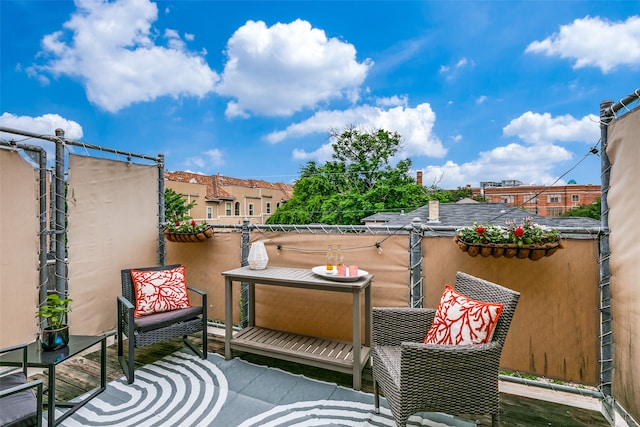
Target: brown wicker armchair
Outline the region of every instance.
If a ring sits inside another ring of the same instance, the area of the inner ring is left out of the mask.
[[[418,412],[444,412],[452,415],[469,414],[491,414],[493,426],[499,424],[499,395],[498,386],[499,364],[502,350],[520,294],[509,289],[458,271],[454,289],[475,300],[504,304],[491,341],[485,344],[455,345],[422,344],[434,318],[435,309],[411,308],[374,308],[372,323],[372,367],[374,383],[375,410],[379,413],[379,388],[383,391],[398,426],[405,426],[409,417]]]
[[[0,349],[0,355],[16,351],[22,351],[22,363],[21,368],[17,371],[8,371],[0,376],[0,426],[42,426],[43,390],[43,380],[27,381],[27,344],[23,344],[14,346]]]
[[[201,300],[201,305],[146,315],[142,317],[134,317],[135,305],[136,300],[133,280],[131,274],[131,269],[121,270],[122,288],[122,296],[117,297],[117,309],[118,323],[117,346],[118,358],[129,384],[134,383],[134,352],[137,348],[157,343],[173,338],[182,337],[185,344],[203,359],[207,359],[207,293],[188,286],[187,289],[199,295]],[[202,346],[201,350],[188,340],[186,336],[202,331]],[[134,269],[143,271],[162,270],[170,270],[180,266],[176,265],[163,266]],[[127,358],[124,357],[123,344],[123,333],[128,339],[127,350]]]

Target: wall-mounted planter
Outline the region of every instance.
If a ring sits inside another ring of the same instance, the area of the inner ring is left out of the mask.
[[[213,228],[214,227],[210,226],[201,232],[195,233],[186,233],[176,232],[165,230],[164,233],[166,239],[173,242],[201,242],[205,241],[214,235]]]
[[[487,244],[467,243],[462,241],[456,236],[454,240],[460,249],[464,252],[473,257],[480,255],[483,257],[490,257],[499,258],[499,257],[536,260],[553,255],[558,249],[562,248],[562,243],[559,241],[543,244],[518,246],[517,244]]]

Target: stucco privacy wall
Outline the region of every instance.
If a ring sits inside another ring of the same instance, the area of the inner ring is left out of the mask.
[[[612,395],[636,420],[640,420],[640,367],[638,356],[640,352],[640,262],[640,229],[638,225],[638,213],[640,209],[640,194],[637,189],[640,178],[640,142],[638,138],[640,134],[640,107],[612,121],[608,128],[607,146],[606,150],[611,163],[610,188],[607,199],[609,207],[611,291],[613,346],[613,376]]]
[[[95,334],[116,329],[116,297],[121,294],[120,270],[126,268],[157,265],[158,209],[158,167],[75,155],[69,155],[68,204],[68,224],[69,294],[73,300],[73,311],[69,314],[70,329],[73,334]]]
[[[39,278],[38,273],[39,233],[38,192],[38,172],[16,151],[0,149],[0,329],[0,348],[33,341],[37,334],[37,320],[34,316],[38,302],[38,292]]]

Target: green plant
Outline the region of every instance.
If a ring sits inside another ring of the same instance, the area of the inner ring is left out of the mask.
[[[52,330],[57,330],[62,328],[65,324],[66,318],[66,314],[71,311],[70,302],[74,301],[69,298],[62,298],[57,294],[49,294],[45,301],[36,312],[36,317],[41,317],[47,320],[48,327]]]
[[[185,222],[176,221],[172,223],[166,223],[165,230],[173,232],[184,233],[198,233],[202,232],[210,226],[206,221],[201,222],[203,223],[198,224],[195,220],[191,219],[190,221],[183,221]]]
[[[166,223],[164,229],[168,231],[182,233],[200,233],[210,226],[204,221],[199,224],[188,215],[189,210],[195,206],[197,202],[193,201],[187,204],[180,194],[176,193],[173,189],[165,189],[165,219]]]
[[[506,227],[489,224],[483,225],[475,221],[472,226],[460,228],[456,233],[458,240],[468,244],[515,244],[520,247],[524,245],[552,243],[560,241],[560,235],[558,230],[545,226],[534,223],[531,217],[525,217],[521,223],[514,221],[506,220]]]
[[[197,202],[193,201],[187,204],[183,197],[172,189],[166,189],[164,195],[165,221],[169,224],[174,224],[177,222],[181,223],[189,220],[191,218],[188,214],[189,210],[195,206]]]

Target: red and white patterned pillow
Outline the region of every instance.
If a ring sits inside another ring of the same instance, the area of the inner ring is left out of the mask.
[[[179,266],[173,269],[161,270],[138,270],[132,269],[131,274],[134,285],[136,304],[134,312],[134,317],[141,317],[146,315],[168,311],[182,308],[186,308],[191,306],[188,296],[186,282],[186,271],[185,266]]]
[[[432,324],[424,339],[423,343],[454,345],[476,344],[489,342],[492,338],[495,327],[503,310],[503,304],[489,303],[473,300],[458,292],[454,288],[447,284],[443,293]]]

